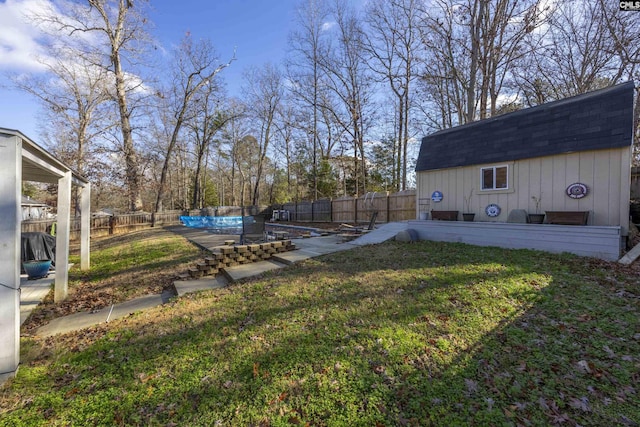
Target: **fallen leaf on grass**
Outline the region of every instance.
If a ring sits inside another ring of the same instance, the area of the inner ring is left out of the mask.
[[[526,402],[515,402],[514,404],[509,406],[513,411],[521,411],[526,409],[528,405],[528,403]]]
[[[591,315],[587,314],[583,314],[577,317],[577,319],[578,321],[585,322],[592,320],[593,318]]]
[[[465,384],[467,391],[469,394],[473,394],[477,392],[478,390],[478,384],[476,381],[469,379],[465,379]]]
[[[283,392],[275,398],[269,401],[268,404],[271,405],[275,404],[275,403],[283,401],[288,397],[288,393],[287,392]]]
[[[550,409],[549,405],[548,405],[546,400],[543,396],[538,399],[538,403],[540,407],[543,411],[549,411]]]
[[[607,353],[610,358],[615,358],[616,356],[615,352],[612,350],[606,345],[604,345],[603,348],[603,350]]]
[[[492,411],[493,406],[495,402],[492,398],[488,397],[490,398],[486,398],[485,400],[487,404],[487,408],[489,412]]]
[[[377,374],[383,374],[385,371],[385,367],[381,365],[377,365],[373,367],[373,371]]]
[[[584,397],[576,398],[572,398],[569,400],[569,404],[572,408],[577,409],[584,412],[591,412],[591,408],[587,397],[583,396]]]
[[[65,398],[67,398],[67,399],[73,396],[79,392],[80,390],[76,387],[74,387],[65,394]]]
[[[141,373],[137,375],[137,376],[140,382],[143,383],[143,384],[156,377],[156,375],[154,374],[149,375],[145,373]]]
[[[571,419],[566,413],[565,413],[561,413],[563,414],[553,414],[549,415],[550,418],[553,424],[564,424],[572,420]]]
[[[584,360],[579,360],[576,365],[581,372],[587,373],[591,373],[592,371],[590,367],[588,362]]]
[[[630,419],[623,415],[622,414],[619,418],[619,421],[622,425],[627,426],[634,427],[638,427],[639,425],[638,423]]]

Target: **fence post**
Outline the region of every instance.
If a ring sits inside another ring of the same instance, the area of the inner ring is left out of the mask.
[[[390,219],[390,198],[388,190],[386,193],[386,210],[387,216],[386,214],[387,222],[387,223],[391,222]]]
[[[357,207],[358,198],[354,196],[354,225],[357,225],[358,223],[358,205]]]
[[[331,197],[329,204],[329,220],[332,224],[333,223],[334,217],[333,211],[334,209],[333,200]]]
[[[314,209],[315,201],[311,201],[311,222],[313,222],[315,221],[314,214]]]

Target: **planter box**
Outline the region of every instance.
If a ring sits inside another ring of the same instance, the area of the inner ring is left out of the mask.
[[[546,219],[547,223],[551,224],[568,225],[587,225],[589,211],[546,211]]]
[[[544,222],[545,214],[528,214],[528,219],[530,223],[537,224],[541,224]]]
[[[458,215],[458,211],[442,211],[432,210],[431,213],[431,218],[434,220],[457,221]]]
[[[464,222],[465,221],[470,222],[474,221],[475,213],[464,213],[462,214]]]

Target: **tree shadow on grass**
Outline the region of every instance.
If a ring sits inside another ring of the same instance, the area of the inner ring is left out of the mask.
[[[108,336],[54,363],[52,372],[29,371],[32,383],[48,382],[52,390],[9,415],[26,419],[115,424],[261,425],[278,424],[345,425],[607,425],[631,423],[637,419],[638,341],[633,335],[640,331],[637,301],[617,295],[616,289],[597,282],[594,274],[581,272],[582,259],[540,253],[427,242],[407,247],[394,243],[326,256],[229,289],[184,297],[169,305],[115,323]]]

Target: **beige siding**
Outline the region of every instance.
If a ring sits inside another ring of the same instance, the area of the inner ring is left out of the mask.
[[[432,193],[437,190],[443,193],[443,201],[439,203],[431,203],[431,209],[465,211],[464,198],[472,187],[474,191],[471,204],[471,211],[476,213],[475,221],[506,221],[509,212],[514,209],[523,209],[530,213],[535,213],[535,203],[531,197],[542,195],[540,211],[590,211],[589,225],[608,226],[622,226],[623,236],[627,234],[628,225],[630,189],[630,148],[590,151],[521,160],[509,163],[510,173],[508,190],[484,192],[480,191],[480,167],[500,165],[506,163],[487,164],[423,172],[417,174],[418,198],[430,198]],[[585,183],[589,188],[589,194],[581,199],[572,199],[566,195],[566,187],[577,182]],[[501,214],[496,218],[488,218],[483,210],[490,203],[497,203],[501,208]]]

